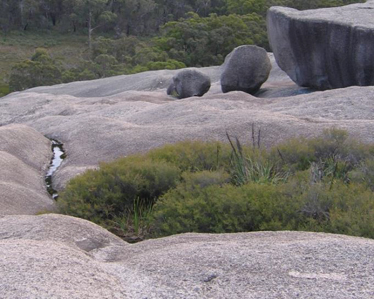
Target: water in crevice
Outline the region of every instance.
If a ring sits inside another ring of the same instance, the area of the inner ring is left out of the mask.
[[[57,191],[53,189],[52,184],[52,177],[55,172],[61,164],[62,162],[66,157],[65,151],[64,151],[62,143],[56,140],[52,139],[51,138],[52,144],[53,157],[52,159],[47,173],[45,177],[45,180],[47,188],[48,193],[52,196],[53,199],[57,199],[58,195]]]

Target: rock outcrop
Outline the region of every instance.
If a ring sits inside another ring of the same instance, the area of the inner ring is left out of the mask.
[[[2,298],[65,298],[69,299],[102,298],[195,298],[302,298],[374,298],[374,240],[331,234],[299,232],[268,232],[225,234],[187,234],[146,241],[135,244],[127,244],[96,225],[84,220],[60,215],[44,215],[40,216],[7,216],[0,219],[0,293]]]
[[[342,7],[300,11],[294,9],[282,7],[273,7],[268,11],[267,22],[269,40],[276,59],[279,65],[298,85],[323,90],[357,85],[364,86],[374,85],[374,35],[374,19],[373,15],[374,1],[369,1],[363,4],[354,4]]]
[[[173,82],[170,84],[167,90],[167,94],[171,95],[175,92],[180,99],[196,96],[202,96],[209,91],[211,86],[211,82],[209,77],[203,73],[196,70],[187,69],[181,71],[175,75],[172,79]]]
[[[292,97],[270,98],[258,98],[239,91],[222,94],[219,90],[219,75],[215,77],[211,90],[201,98],[191,98],[181,101],[175,101],[165,94],[165,88],[151,91],[126,91],[115,95],[98,97],[77,97],[61,93],[83,93],[84,82],[79,82],[79,88],[75,91],[76,83],[50,87],[41,87],[28,91],[12,94],[0,99],[1,110],[0,125],[12,123],[22,123],[32,127],[46,136],[57,139],[63,143],[68,156],[53,177],[54,189],[61,190],[69,179],[89,169],[97,167],[99,163],[111,161],[119,157],[141,152],[166,144],[191,139],[227,141],[225,131],[238,136],[242,141],[249,140],[248,136],[252,123],[261,128],[261,142],[263,146],[271,146],[292,137],[319,135],[325,128],[334,127],[346,129],[352,134],[366,142],[374,142],[374,110],[372,109],[374,100],[374,87],[357,87],[302,94]],[[287,89],[295,91],[296,85],[279,70],[263,84],[261,90],[265,89],[272,93]],[[151,72],[155,77],[144,74],[151,82],[159,78],[159,72]],[[139,73],[135,78],[131,76],[121,78],[130,82],[139,78]],[[110,78],[105,78],[103,90],[107,89]],[[87,82],[87,93],[90,93],[91,82]],[[118,84],[118,78],[113,77],[113,85]],[[220,71],[215,68],[208,70],[212,73]],[[97,86],[101,84],[99,79]]]
[[[47,193],[44,180],[44,175],[51,158],[51,146],[50,141],[41,134],[29,127],[22,125],[10,125],[1,127],[0,128],[0,215],[23,214],[33,214],[45,211],[53,211],[55,207],[55,203]]]
[[[221,76],[221,82],[222,90],[224,93],[232,91],[242,91],[250,94],[254,94],[259,90],[261,86],[268,78],[271,68],[271,63],[266,51],[262,48],[255,46],[240,46],[236,48],[227,56],[223,65],[223,70]]]
[[[189,298],[374,298],[374,240],[327,234],[299,232],[265,232],[215,235],[205,234],[184,234],[130,245],[88,221],[60,215],[9,215],[0,217],[0,296],[8,299],[23,298]],[[374,87],[356,87],[292,96],[287,95],[303,92],[274,64],[270,79],[264,83],[262,96],[286,96],[281,98],[258,98],[239,91],[221,94],[219,80],[221,72],[219,67],[201,69],[212,79],[212,88],[201,98],[175,101],[165,94],[166,83],[178,71],[158,71],[48,87],[41,87],[19,93],[12,94],[0,99],[0,202],[18,203],[10,214],[35,213],[54,202],[46,194],[43,177],[51,157],[50,142],[43,135],[62,141],[68,156],[54,177],[54,187],[62,188],[68,180],[87,169],[97,167],[100,161],[110,161],[124,155],[142,152],[161,145],[188,139],[215,140],[226,140],[225,131],[247,141],[252,123],[261,128],[262,146],[269,146],[295,136],[313,136],[330,127],[340,127],[366,142],[374,142]],[[0,215],[10,206],[0,205]]]

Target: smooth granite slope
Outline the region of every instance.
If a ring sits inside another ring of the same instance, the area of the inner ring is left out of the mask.
[[[41,216],[7,216],[0,219],[0,293],[2,298],[140,298],[184,298],[188,299],[221,298],[374,298],[374,240],[332,234],[297,232],[268,232],[225,234],[185,234],[133,244],[127,244],[95,225],[86,221],[60,215],[45,215]],[[89,238],[91,244],[89,248],[80,246],[80,240]],[[71,237],[68,233],[72,229]]]

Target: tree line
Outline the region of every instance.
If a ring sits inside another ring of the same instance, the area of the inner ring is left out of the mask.
[[[1,29],[5,32],[13,30],[48,29],[55,27],[64,32],[83,30],[98,30],[102,32],[111,32],[117,35],[149,35],[159,31],[161,26],[171,21],[176,21],[184,17],[191,12],[195,13],[201,17],[207,17],[213,13],[220,15],[238,14],[242,15],[254,13],[264,16],[270,6],[278,5],[304,9],[345,5],[351,3],[365,1],[344,0],[217,0],[0,0],[0,21]]]

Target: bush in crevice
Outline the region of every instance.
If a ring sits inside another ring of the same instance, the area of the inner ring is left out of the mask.
[[[151,232],[152,236],[164,236],[173,234],[190,232],[211,233],[223,233],[267,230],[296,229],[301,217],[300,211],[300,204],[283,193],[283,186],[250,183],[239,187],[228,184],[220,186],[212,185],[204,188],[196,186],[192,191],[182,185],[166,193],[156,204],[153,210]]]
[[[267,152],[253,147],[251,152],[245,151],[245,148],[241,144],[238,138],[235,138],[235,145],[234,143],[229,135],[226,134],[232,150],[230,161],[231,161],[230,167],[232,178],[232,183],[238,186],[245,184],[249,182],[254,182],[259,184],[266,183],[277,183],[282,181],[286,181],[288,175],[287,172],[282,172],[270,158]]]
[[[125,239],[132,235],[141,239],[187,232],[217,233],[268,230],[306,230],[348,234],[374,238],[374,186],[374,146],[360,143],[349,138],[344,131],[329,129],[321,137],[285,142],[269,151],[253,146],[242,146],[239,141],[229,143],[187,141],[151,150],[147,154],[131,156],[100,165],[100,169],[90,171],[70,181],[66,189],[60,196],[59,205],[64,213],[88,219],[108,228]]]
[[[71,180],[68,184],[65,190],[61,193],[58,203],[61,212],[67,214],[87,219],[109,228],[117,227],[116,222],[123,218],[127,221],[127,217],[133,217],[136,206],[140,206],[144,209],[151,207],[160,196],[171,188],[175,187],[180,175],[180,171],[176,166],[163,162],[154,162],[139,156],[120,159],[113,163],[102,163],[99,170],[90,170],[83,174]]]
[[[224,143],[218,142],[187,141],[186,141],[175,144],[165,145],[163,147],[151,150],[148,155],[153,161],[165,161],[178,166],[183,171],[189,171],[193,172],[197,171],[210,170],[229,169],[230,162],[229,158],[231,154],[231,150],[229,145]]]

